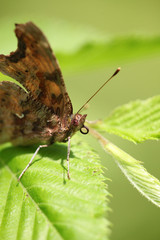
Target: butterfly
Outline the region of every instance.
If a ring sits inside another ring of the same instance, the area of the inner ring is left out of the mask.
[[[90,100],[93,96],[84,104],[76,114],[73,114],[73,109],[72,104],[67,92],[60,68],[57,60],[46,38],[40,29],[30,21],[25,24],[16,24],[15,33],[18,40],[18,47],[16,51],[9,54],[11,55],[0,55],[0,72],[14,79],[22,85],[26,90],[15,83],[6,81],[0,82],[0,143],[9,142],[13,143],[13,145],[24,145],[41,144],[36,150],[26,168],[23,170],[18,179],[19,181],[30,165],[40,149],[48,146],[56,142],[68,142],[68,149],[67,156],[68,170],[67,175],[70,180],[69,165],[70,143],[71,138],[79,129],[83,134],[87,134],[90,130],[84,125],[86,118],[86,114],[83,115],[79,113],[82,109]],[[119,71],[118,68],[109,80]],[[100,90],[99,89],[94,95]]]

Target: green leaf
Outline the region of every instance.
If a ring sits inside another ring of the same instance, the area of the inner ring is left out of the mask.
[[[147,171],[142,165],[140,161],[137,160],[124,151],[113,144],[103,137],[97,132],[94,130],[90,129],[92,134],[99,140],[105,151],[111,155],[116,161],[116,162],[124,174],[133,186],[143,195],[154,204],[159,207],[160,207],[160,181],[149,173]]]
[[[8,76],[3,74],[0,72],[0,82],[3,81],[7,81],[14,82],[16,81],[12,78]]]
[[[113,113],[103,122],[98,122],[98,124],[93,125],[94,128],[118,135],[124,138],[134,142],[141,142],[148,139],[159,139],[160,137],[160,96],[156,96],[145,100],[139,100],[132,102],[129,103],[119,107],[113,111]]]
[[[19,83],[19,82],[12,78],[8,76],[3,74],[0,72],[0,82],[5,81],[13,82],[14,83],[21,87],[27,94],[28,92],[24,87],[24,86]]]
[[[160,52],[160,36],[154,37],[143,38],[138,36],[136,37],[118,37],[108,40],[104,41],[89,41],[85,44],[79,48],[79,50],[72,53],[56,52],[56,55],[60,63],[62,69],[68,73],[72,73],[85,70],[92,69],[96,69],[108,66],[109,65],[117,64],[117,67],[122,64],[122,65],[127,62],[135,60],[148,56],[159,56]]]
[[[86,144],[76,137],[72,139],[71,149],[70,168],[71,180],[67,179],[63,165],[66,165],[66,158],[67,148],[66,144],[55,144],[48,148],[40,151],[31,167],[27,171],[22,178],[20,184],[17,181],[18,176],[27,164],[35,151],[35,147],[13,147],[9,144],[2,145],[0,152],[0,239],[7,240],[28,240],[32,239],[36,240],[57,239],[55,240],[70,239],[84,239],[101,240],[106,238],[110,232],[108,228],[109,224],[104,215],[107,209],[106,202],[107,191],[105,189],[104,178],[98,156]]]

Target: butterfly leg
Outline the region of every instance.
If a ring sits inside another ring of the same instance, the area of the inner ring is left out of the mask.
[[[39,145],[39,146],[36,150],[28,164],[24,170],[23,170],[18,179],[19,182],[20,180],[23,175],[27,170],[30,166],[33,160],[41,148],[46,147],[48,147],[48,145]]]
[[[68,167],[67,174],[68,179],[70,179],[69,165],[70,149],[70,139],[72,138],[68,137],[68,143],[67,156],[67,163]]]

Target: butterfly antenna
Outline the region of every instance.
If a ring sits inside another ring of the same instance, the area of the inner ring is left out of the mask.
[[[90,102],[93,97],[107,84],[113,77],[117,75],[120,70],[120,67],[118,68],[117,69],[111,77],[97,90],[86,102],[78,111],[77,113],[78,113],[85,107],[88,102]]]

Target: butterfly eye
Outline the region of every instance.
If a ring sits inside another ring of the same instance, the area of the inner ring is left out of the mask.
[[[76,126],[80,125],[79,124],[79,121],[76,119],[73,120],[73,125]]]
[[[83,125],[83,126],[80,130],[81,133],[84,134],[88,134],[89,132],[89,128]],[[83,130],[84,129],[86,130]]]

